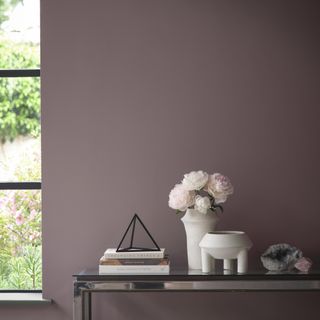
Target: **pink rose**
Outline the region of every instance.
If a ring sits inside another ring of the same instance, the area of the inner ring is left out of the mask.
[[[206,191],[212,196],[214,197],[217,204],[225,202],[227,199],[227,197],[233,193],[233,187],[228,177],[224,176],[223,175],[219,173],[215,173],[215,174],[209,176],[208,182],[207,183],[204,189]]]
[[[177,184],[171,191],[169,195],[169,201],[168,203],[171,208],[176,210],[183,211],[187,210],[190,206],[194,205],[195,201],[195,192],[186,190],[184,186],[181,184]]]

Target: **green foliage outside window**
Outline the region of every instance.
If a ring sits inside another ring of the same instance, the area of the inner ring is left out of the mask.
[[[23,290],[36,289],[41,289],[42,285],[41,228],[41,190],[0,190],[0,289],[19,289]],[[34,148],[23,155],[14,167],[14,181],[41,181],[40,140],[40,79],[35,77],[19,78],[0,78],[0,145],[7,141],[13,142],[16,138],[23,136],[34,137]],[[39,45],[26,42],[15,42],[1,29],[2,24],[9,19],[10,13],[15,6],[24,0],[0,0],[0,69],[36,69],[40,67],[39,54]]]
[[[22,0],[0,0],[0,25],[7,20],[8,20],[8,11],[16,6],[19,3],[24,1]]]
[[[13,289],[41,289],[42,283],[41,233],[41,190],[0,190],[0,288]],[[41,172],[40,165],[38,141],[34,146],[34,150],[30,150],[28,153],[16,168],[15,173],[16,180],[40,180]]]
[[[40,133],[40,82],[39,78],[0,78],[0,139],[3,144],[6,141],[12,141],[19,136],[29,136],[38,137]],[[39,67],[37,47],[31,44],[18,44],[8,40],[4,39],[0,38],[0,69],[25,69]]]

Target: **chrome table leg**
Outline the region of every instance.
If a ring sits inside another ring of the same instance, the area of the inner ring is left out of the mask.
[[[80,320],[90,320],[92,319],[91,298],[92,293],[88,291],[82,291],[82,319]]]
[[[79,282],[75,281],[74,284],[73,308],[73,320],[91,320],[92,318],[91,298],[92,294],[90,291],[86,290],[87,285],[83,282]]]

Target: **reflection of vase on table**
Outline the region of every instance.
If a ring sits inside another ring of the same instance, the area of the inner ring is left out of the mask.
[[[185,215],[181,219],[185,227],[187,242],[188,264],[190,269],[201,269],[201,251],[199,245],[202,238],[207,232],[214,231],[218,218],[216,212],[218,208],[223,211],[221,204],[226,201],[227,197],[233,193],[233,188],[228,178],[218,173],[210,175],[202,171],[192,172],[185,174],[181,184],[177,184],[171,191],[169,197],[169,207],[176,210],[177,213],[186,211]]]

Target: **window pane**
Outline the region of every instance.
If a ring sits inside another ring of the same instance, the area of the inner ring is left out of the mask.
[[[7,190],[5,191],[0,191],[0,289],[40,289],[42,280],[41,233],[41,190]]]
[[[39,0],[6,0],[0,2],[0,69],[12,69],[39,68],[40,64],[40,5]]]
[[[41,177],[40,174],[41,170],[40,165],[41,158],[40,141],[40,78],[0,78],[0,178],[0,182],[15,181],[15,182],[24,181],[40,181]]]
[[[41,182],[41,156],[40,139],[24,138],[23,137],[14,140],[13,142],[7,142],[1,146],[0,153],[0,182]]]

